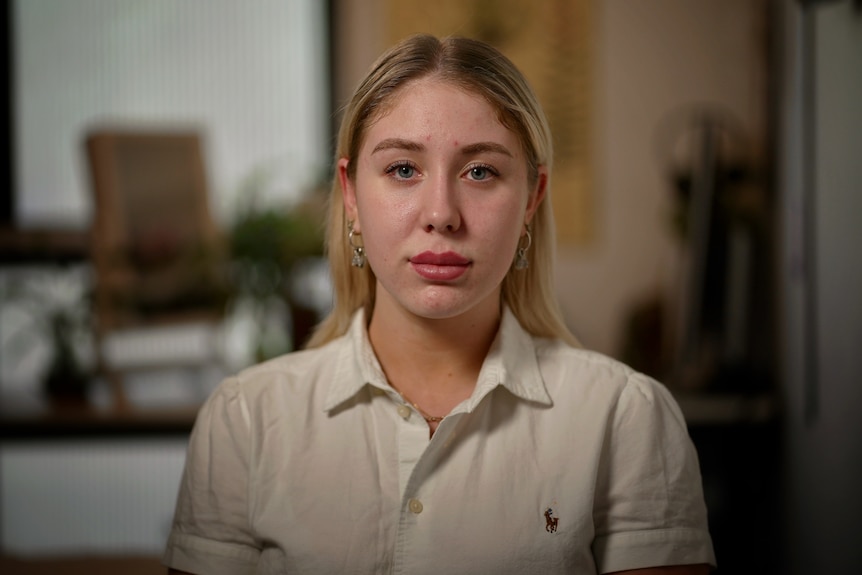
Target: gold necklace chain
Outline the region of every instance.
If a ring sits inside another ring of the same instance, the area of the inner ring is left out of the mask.
[[[426,422],[431,423],[436,423],[442,421],[443,416],[431,416],[426,412],[417,404],[408,397],[407,397],[405,393],[394,386],[395,385],[390,384],[401,397],[404,401],[414,407],[417,411],[423,418]]]

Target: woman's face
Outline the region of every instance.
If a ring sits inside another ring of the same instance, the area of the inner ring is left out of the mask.
[[[512,263],[521,234],[543,197],[547,178],[543,167],[533,188],[529,187],[526,161],[518,137],[498,121],[496,110],[481,97],[439,80],[417,80],[399,90],[386,113],[369,126],[355,163],[355,175],[352,181],[347,175],[348,158],[341,159],[338,166],[347,213],[361,237],[367,259],[378,280],[376,306],[397,306],[411,314],[430,319],[453,318],[471,310],[486,309],[498,314],[501,284]]]

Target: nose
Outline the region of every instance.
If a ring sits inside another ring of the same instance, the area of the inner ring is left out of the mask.
[[[426,191],[423,214],[423,227],[428,232],[455,232],[461,227],[461,215],[458,203],[456,186],[443,177],[431,183]]]

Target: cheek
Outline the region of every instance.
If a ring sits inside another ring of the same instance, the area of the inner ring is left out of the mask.
[[[376,236],[396,234],[405,230],[415,218],[417,207],[408,194],[402,197],[384,192],[365,182],[360,179],[357,183],[356,199],[358,218],[361,224],[363,235],[370,233]]]
[[[495,246],[498,260],[508,265],[514,257],[519,241],[519,234],[517,231],[506,233],[508,234],[500,233]]]
[[[502,201],[495,205],[477,205],[473,211],[475,215],[477,224],[484,230],[483,235],[495,238],[499,244],[517,243],[517,239],[523,230],[525,215],[525,206],[521,203],[510,201]]]
[[[381,238],[395,236],[406,233],[414,219],[415,210],[409,205],[403,202],[398,202],[377,200],[369,197],[363,201],[357,202],[358,208],[358,217],[361,223],[363,235],[369,237]]]
[[[385,201],[371,194],[360,195],[361,200],[357,202],[362,230],[363,243],[367,257],[372,264],[384,265],[393,260],[398,248],[410,233],[412,220],[410,207],[399,202]]]

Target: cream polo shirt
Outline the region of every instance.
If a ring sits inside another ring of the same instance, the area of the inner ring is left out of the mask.
[[[714,562],[696,454],[677,406],[664,386],[602,355],[529,335],[506,309],[499,332],[483,365],[473,395],[455,408],[441,423],[431,439],[426,421],[389,386],[367,339],[364,316],[358,312],[347,335],[321,348],[290,354],[249,369],[223,382],[202,408],[192,434],[173,525],[164,558],[166,565],[193,573],[412,574],[589,574],[660,565]]]

